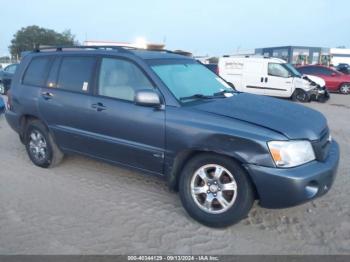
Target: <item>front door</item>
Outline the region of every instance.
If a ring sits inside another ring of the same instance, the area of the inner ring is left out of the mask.
[[[267,74],[268,74],[266,78],[265,79],[263,87],[264,87],[264,95],[280,97],[289,97],[292,95],[293,91],[293,77],[291,77],[289,72],[282,64],[278,63],[270,63],[272,62],[268,63]]]
[[[155,88],[151,81],[134,62],[120,58],[110,58],[106,57],[101,59],[95,95],[91,103],[91,113],[89,119],[91,123],[90,135],[95,139],[93,149],[98,157],[142,169],[162,174],[165,143],[165,114],[164,110],[151,107],[139,106],[134,103],[134,95],[136,90],[141,89],[151,89]]]

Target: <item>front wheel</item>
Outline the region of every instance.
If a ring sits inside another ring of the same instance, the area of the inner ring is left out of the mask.
[[[254,193],[252,185],[246,173],[239,164],[227,157],[213,154],[202,154],[193,158],[185,167],[180,178],[179,188],[181,201],[184,207],[191,217],[203,224],[212,227],[225,227],[236,223],[246,217],[254,202]]]
[[[1,81],[0,82],[0,93],[1,95],[5,95],[5,87]]]
[[[298,101],[304,103],[309,102],[311,99],[310,95],[304,90],[300,89],[295,89],[294,93],[293,91],[292,100],[294,101]]]
[[[340,93],[345,94],[349,94],[350,92],[350,83],[345,83],[341,85],[340,90],[339,88]]]

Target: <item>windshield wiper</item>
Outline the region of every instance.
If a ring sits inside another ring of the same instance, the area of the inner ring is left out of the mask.
[[[179,100],[181,101],[195,99],[213,99],[214,97],[215,96],[211,96],[200,94],[195,94],[193,95],[184,97],[180,97]]]
[[[236,92],[233,90],[223,90],[219,92],[213,94],[213,96],[223,96],[226,97],[224,95],[228,93],[231,94]]]

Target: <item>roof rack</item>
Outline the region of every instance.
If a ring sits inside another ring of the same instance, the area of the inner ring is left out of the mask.
[[[87,49],[100,50],[98,49],[107,50],[112,50],[122,51],[124,52],[129,50],[127,49],[136,49],[138,48],[127,46],[109,46],[103,45],[105,46],[55,46],[49,47],[51,46],[39,48],[34,49],[34,52],[51,51],[64,51],[64,49],[68,50],[77,49]]]
[[[140,48],[129,46],[111,46],[105,45],[99,46],[95,45],[97,46],[57,46],[38,48],[34,49],[33,52],[39,52],[46,51],[44,52],[53,51],[64,51],[64,49],[68,50],[77,49],[83,49],[104,50],[112,50],[124,52],[128,52],[131,50],[135,50],[154,51],[170,53],[174,54],[183,55],[180,51],[173,51],[165,49],[160,49],[154,48],[148,49]]]

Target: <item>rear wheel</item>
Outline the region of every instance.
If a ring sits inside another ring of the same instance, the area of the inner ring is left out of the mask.
[[[341,85],[340,90],[339,88],[340,93],[345,94],[349,94],[350,92],[350,83],[345,83]]]
[[[247,175],[240,165],[229,158],[213,154],[201,154],[192,159],[186,166],[183,171],[180,178],[180,195],[182,203],[189,215],[201,223],[208,226],[215,227],[225,227],[236,223],[246,217],[254,202],[254,191]]]
[[[28,123],[25,134],[25,144],[28,155],[32,162],[36,165],[40,167],[47,168],[52,167],[60,163],[63,158],[63,154],[59,148],[58,148],[47,129],[40,121],[35,120]]]
[[[1,95],[5,95],[5,87],[1,81],[0,82],[0,93]]]

